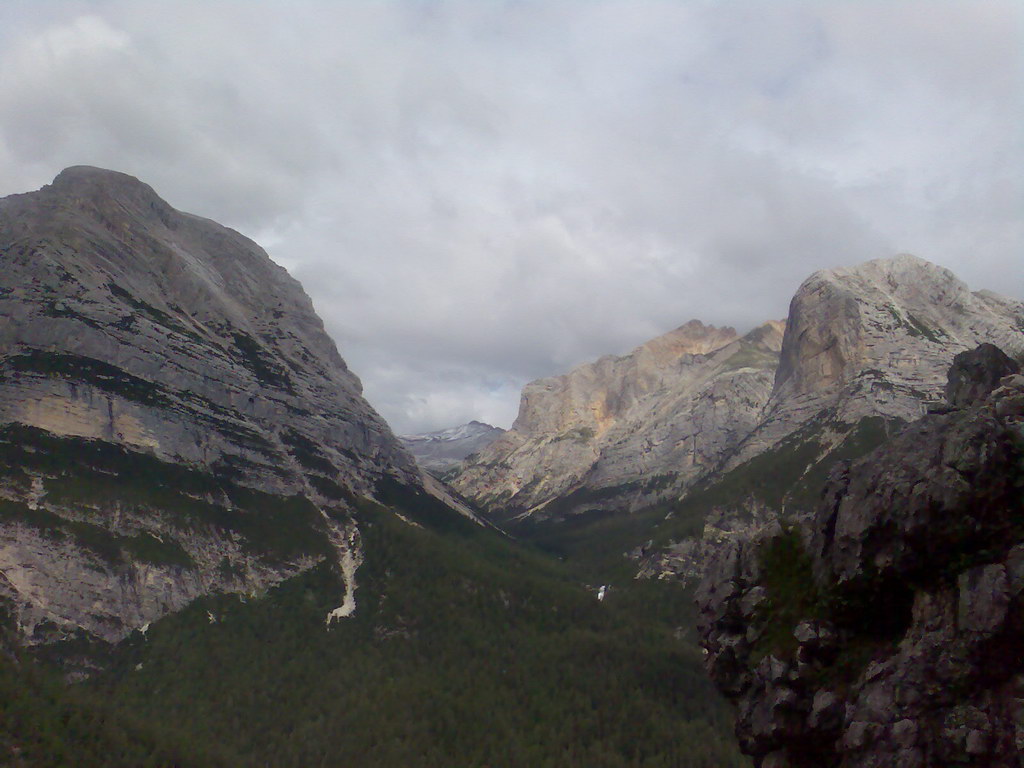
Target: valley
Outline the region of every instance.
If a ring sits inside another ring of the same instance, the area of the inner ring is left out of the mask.
[[[959,682],[985,680],[992,699],[969,705],[989,718],[940,754],[971,766],[1000,751],[1019,718],[1006,646],[1020,636],[1019,493],[1024,486],[1017,382],[1024,353],[1024,303],[969,287],[946,269],[906,254],[815,272],[795,291],[786,320],[772,319],[744,334],[694,320],[637,347],[525,385],[516,421],[507,432],[478,422],[430,434],[397,436],[366,399],[298,282],[239,232],[171,207],[143,182],[121,173],[78,165],[38,191],[0,199],[0,607],[0,765],[62,765],[739,767],[775,753],[778,765],[840,765],[831,745],[845,738],[847,767],[872,765],[873,754],[848,740],[856,723],[893,726],[861,713],[853,720],[806,728],[792,723],[824,710],[815,694],[850,695],[850,711],[867,706],[869,663],[914,664],[886,653],[907,628],[957,610],[983,625],[986,600],[1002,612],[960,655],[976,664]],[[868,509],[877,487],[896,510],[922,487],[932,488],[922,510],[944,510],[969,531],[936,554],[927,542],[933,520],[867,520],[836,528],[828,510]],[[825,619],[839,627],[835,654],[814,669],[857,690],[808,684],[793,627]],[[917,618],[865,638],[848,612],[908,583]],[[943,479],[869,478],[931,441]],[[923,734],[960,704],[936,711],[899,704]],[[977,520],[967,513],[976,485],[1002,489]],[[979,671],[978,647],[1009,670]],[[907,552],[887,550],[888,532],[900,528]],[[967,749],[973,731],[986,733],[987,752]],[[900,749],[926,755],[925,735]]]

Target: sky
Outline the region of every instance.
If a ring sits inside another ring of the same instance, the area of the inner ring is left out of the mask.
[[[136,175],[177,208],[217,220],[253,238],[302,283],[369,400],[400,434],[438,429],[477,419],[508,428],[515,416],[522,385],[608,354],[620,354],[693,318],[746,331],[768,319],[782,319],[795,289],[813,271],[908,252],[950,268],[970,285],[1024,299],[1024,2],[791,1],[401,0],[198,2],[3,0],[0,4],[0,195],[38,189],[68,165],[90,164]]]

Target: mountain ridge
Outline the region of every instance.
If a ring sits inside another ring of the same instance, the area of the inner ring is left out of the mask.
[[[770,375],[781,339],[780,324],[768,323],[740,338],[732,328],[717,328],[694,321],[637,347],[628,356],[606,356],[562,376],[530,382],[523,390],[519,414],[511,430],[463,465],[452,484],[460,493],[495,511],[501,519],[543,517],[546,504],[558,498],[585,489],[601,491],[634,481],[638,473],[627,465],[637,457],[651,456],[650,465],[663,469],[674,462],[681,468],[662,481],[672,487],[676,475],[696,474],[719,457],[736,429],[758,411],[770,388]],[[706,421],[715,410],[727,411],[732,418]],[[660,489],[653,489],[642,498],[657,498]]]

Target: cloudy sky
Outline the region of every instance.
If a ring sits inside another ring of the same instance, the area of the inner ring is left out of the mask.
[[[523,383],[635,345],[694,318],[747,330],[765,319],[783,317],[795,287],[812,271],[907,251],[949,267],[969,283],[1024,299],[1024,3],[845,1],[686,2],[517,0],[292,2],[77,2],[1,0],[0,5],[0,195],[39,188],[66,165],[89,164],[125,171],[143,179],[178,208],[216,219],[254,238],[303,283],[371,402],[400,432],[441,428],[477,418],[508,427]]]

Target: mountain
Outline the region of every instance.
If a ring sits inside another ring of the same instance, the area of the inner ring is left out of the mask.
[[[619,358],[607,357],[562,376],[531,383],[524,389],[519,418],[507,434],[464,464],[452,484],[497,520],[563,557],[586,560],[603,571],[622,570],[623,553],[631,553],[642,576],[697,580],[720,545],[794,508],[813,503],[815,492],[835,460],[860,457],[941,400],[946,370],[957,353],[988,341],[1019,357],[1024,355],[1024,304],[987,291],[973,292],[949,271],[914,256],[900,255],[851,267],[817,271],[796,290],[785,325],[768,324],[739,339],[731,329],[716,329],[694,321]]]
[[[1019,365],[990,344],[956,356],[947,387],[948,401],[860,460],[835,465],[813,509],[725,546],[698,592],[700,628],[712,679],[738,706],[737,734],[742,748],[761,764],[805,768],[956,765],[1001,766],[1020,765],[1024,666],[1019,650],[1024,637],[1024,381]]]
[[[1024,354],[1024,304],[987,291],[973,292],[949,270],[903,253],[892,258],[873,260],[855,267],[816,271],[799,287],[791,303],[781,354],[772,393],[759,423],[727,464],[728,469],[766,450],[811,421],[853,424],[869,416],[905,422],[923,415],[931,403],[941,402],[947,370],[956,354],[988,341],[1015,355]]]
[[[642,575],[698,580],[721,546],[781,516],[812,507],[830,468],[838,460],[859,458],[888,439],[907,423],[942,403],[947,371],[956,354],[986,342],[996,344],[1018,359],[1024,359],[1024,304],[986,291],[973,292],[950,271],[913,256],[901,255],[856,266],[815,272],[799,287],[790,306],[779,364],[771,394],[755,426],[723,464],[691,488],[671,509],[672,519],[656,523],[640,556]]]
[[[689,594],[661,582],[626,583],[597,598],[598,585],[480,521],[414,460],[365,400],[299,285],[250,240],[213,222],[174,210],[139,180],[109,170],[70,168],[41,190],[0,200],[0,626],[0,765],[262,766],[361,765],[433,768],[450,765],[565,765],[705,768],[746,765],[729,736],[729,713],[703,673]]]
[[[3,456],[0,483],[0,595],[12,603],[21,632],[34,640],[48,640],[82,631],[111,642],[210,592],[256,593],[331,557],[343,565],[345,598],[340,613],[351,610],[360,534],[350,514],[361,499],[374,499],[392,485],[416,496],[437,485],[425,484],[411,456],[362,397],[360,381],[346,367],[301,286],[249,239],[212,221],[174,210],[146,185],[127,175],[88,167],[72,167],[39,191],[0,200],[0,317],[0,450]]]
[[[694,321],[646,343],[622,357],[607,356],[562,376],[530,382],[523,390],[518,417],[509,431],[465,463],[451,484],[502,522],[564,517],[589,509],[640,507],[686,486],[718,464],[749,433],[769,395],[782,338],[781,323],[768,323],[741,338],[732,328],[717,328]]]
[[[442,474],[456,467],[469,456],[478,452],[505,433],[505,430],[475,420],[460,426],[428,433],[408,435],[400,435],[399,438],[408,451],[413,455],[420,467],[429,471]]]

